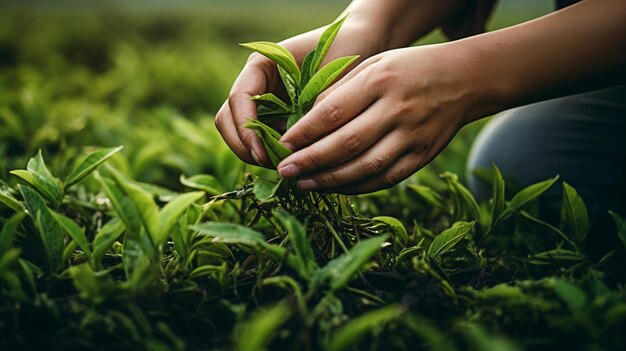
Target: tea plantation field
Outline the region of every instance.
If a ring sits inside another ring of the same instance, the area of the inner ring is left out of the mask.
[[[496,167],[480,171],[480,177],[493,188],[491,200],[478,202],[466,188],[464,170],[468,147],[481,125],[467,126],[438,158],[415,175],[392,189],[357,197],[289,191],[275,182],[276,172],[242,164],[220,138],[212,120],[249,52],[235,43],[258,40],[277,40],[334,20],[333,6],[279,15],[270,8],[241,15],[232,11],[124,12],[103,8],[99,12],[21,9],[0,12],[0,350],[296,350],[618,350],[626,343],[626,214],[611,213],[616,224],[608,229],[595,227],[577,190],[555,177],[522,189],[506,180]],[[549,190],[563,192],[563,205],[558,219],[540,212],[542,195]],[[604,247],[591,238],[607,238]],[[427,41],[441,40],[435,33]]]

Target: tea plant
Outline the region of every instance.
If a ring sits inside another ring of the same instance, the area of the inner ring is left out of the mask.
[[[160,47],[148,46],[147,67],[135,64],[142,50],[101,40],[97,30],[86,37],[103,47],[116,47],[112,70],[102,73],[86,72],[44,50],[29,61],[11,65],[1,59],[5,74],[0,79],[0,189],[0,350],[26,349],[287,350],[488,350],[621,349],[626,335],[626,296],[625,292],[626,228],[624,213],[612,212],[616,227],[599,230],[577,190],[555,178],[521,189],[506,180],[496,167],[480,174],[493,188],[491,200],[478,203],[456,174],[428,172],[383,192],[351,198],[300,192],[276,179],[276,174],[243,167],[223,143],[209,118],[190,116],[184,106],[199,106],[195,93],[187,100],[162,87],[140,89],[128,73],[135,68],[139,75],[202,76],[207,66],[182,65]],[[271,103],[259,102],[259,121],[272,126],[272,118],[287,121],[296,114],[307,70],[311,78],[325,68],[305,69],[300,65],[296,99],[283,102],[290,113],[262,113]],[[560,188],[563,202],[558,216],[547,216],[539,209],[546,192]],[[1,48],[17,46],[25,54],[36,39],[12,42],[0,31]],[[185,58],[189,45],[167,46]],[[589,241],[597,239],[612,244],[605,252]],[[207,44],[204,37],[184,39],[198,47]],[[131,26],[127,41],[147,30]],[[282,133],[253,122],[261,133]],[[184,100],[181,112],[166,105]],[[126,146],[100,149],[81,145],[118,145]],[[148,101],[168,100],[153,108]],[[102,24],[101,30],[122,31]],[[91,67],[100,67],[97,54]],[[15,23],[3,16],[3,25]]]

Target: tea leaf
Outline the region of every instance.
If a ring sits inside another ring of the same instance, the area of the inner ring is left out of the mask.
[[[325,281],[330,281],[331,290],[335,291],[344,287],[382,247],[383,243],[387,240],[387,235],[368,238],[361,240],[352,247],[349,252],[345,253],[329,262],[323,267],[318,270],[313,280],[313,284],[319,284]]]
[[[619,237],[626,248],[626,219],[625,219],[621,216],[615,212],[611,211],[609,211],[610,214],[613,218],[617,228],[617,233]]]
[[[427,252],[432,259],[437,259],[442,254],[448,251],[458,244],[473,228],[475,224],[475,220],[471,222],[457,222],[453,227],[446,230],[436,237],[431,244]]]
[[[170,202],[165,205],[160,212],[159,217],[160,217],[159,230],[158,234],[154,241],[157,246],[165,242],[170,234],[178,219],[187,209],[190,206],[195,202],[204,196],[204,192],[191,192],[180,195]]]
[[[64,236],[61,228],[51,213],[44,200],[38,193],[28,186],[19,185],[19,190],[23,197],[31,217],[34,221],[39,232],[44,248],[45,248],[49,267],[51,271],[56,271],[60,265],[63,254],[64,246]]]
[[[575,285],[562,278],[558,278],[549,280],[550,284],[559,297],[565,302],[572,312],[580,312],[587,303],[587,297],[584,291]]]
[[[311,104],[320,93],[333,83],[334,80],[359,57],[358,55],[356,56],[351,56],[339,58],[329,63],[323,67],[314,75],[303,89],[299,97],[298,105],[303,106],[305,111],[310,104]]]
[[[276,62],[278,66],[284,69],[293,79],[296,86],[300,83],[301,75],[293,55],[285,48],[275,43],[263,41],[257,42],[243,43],[239,45],[257,52]]]
[[[51,211],[52,216],[56,219],[57,222],[76,244],[89,256],[91,255],[91,248],[89,247],[89,243],[86,237],[83,229],[75,222],[71,219],[61,214]]]
[[[235,339],[236,345],[235,349],[238,351],[262,351],[267,349],[267,346],[281,325],[287,321],[291,314],[290,308],[285,304],[279,304],[272,307],[263,309],[253,314],[251,318],[238,326],[237,330],[238,334]]]
[[[13,197],[10,193],[6,193],[0,189],[0,203],[1,203],[12,209],[13,211],[18,212],[24,211],[25,209],[21,203]]]
[[[64,184],[63,188],[66,189],[78,182],[95,170],[97,167],[113,155],[123,149],[123,146],[119,146],[114,148],[102,149],[94,152],[84,158],[77,167],[73,169],[67,177]]]
[[[328,27],[321,35],[316,48],[314,52],[314,56],[310,65],[309,71],[310,76],[314,76],[321,64],[328,51],[338,32],[345,20],[347,16],[344,17],[335,22],[328,26]],[[304,64],[303,67],[304,70]]]
[[[276,110],[280,112],[289,112],[291,109],[281,100],[272,93],[266,93],[266,94],[251,96],[251,100],[255,101],[258,103],[263,103],[267,105],[271,108]]]
[[[315,256],[304,227],[297,219],[283,209],[279,209],[275,214],[287,232],[288,237],[294,248],[296,256],[299,261],[299,272],[302,278],[306,279],[310,279],[312,272],[316,269]]]
[[[270,127],[257,120],[249,120],[243,127],[251,129],[256,132],[262,141],[273,165],[275,167],[285,158],[291,154],[292,152],[279,142],[280,134]]]
[[[447,213],[449,210],[442,197],[437,193],[429,187],[421,185],[412,184],[407,187],[416,192],[417,195],[422,199],[429,205],[439,209]]]
[[[118,218],[114,218],[105,224],[96,234],[93,241],[93,252],[92,257],[95,262],[100,262],[104,256],[105,253],[110,249],[112,244],[116,241],[126,228],[123,222]]]
[[[26,214],[25,212],[19,212],[14,215],[5,223],[0,231],[0,258],[13,246],[14,237],[23,219],[25,218]]]
[[[278,65],[278,71],[285,88],[290,98],[291,103],[294,104],[296,103],[299,90],[298,85],[295,81],[293,77],[284,69]]]
[[[205,174],[199,174],[191,177],[187,178],[183,175],[181,175],[179,180],[181,184],[190,188],[203,191],[212,196],[218,195],[223,193],[224,189],[218,180],[214,176]]]
[[[505,185],[503,177],[500,171],[496,165],[492,164],[493,177],[492,192],[492,203],[491,220],[492,226],[496,225],[499,217],[505,207]]]
[[[584,261],[585,257],[574,251],[563,249],[554,249],[532,255],[527,261],[532,264],[537,265],[550,265],[555,264],[561,266],[568,262],[571,263],[576,263]]]
[[[559,177],[557,175],[556,177],[531,185],[526,188],[522,190],[514,196],[508,204],[506,208],[502,213],[499,218],[500,222],[508,217],[514,212],[522,208],[523,206],[539,197],[541,195],[546,191],[557,181]]]
[[[282,179],[269,180],[259,177],[254,176],[253,179],[253,192],[256,199],[262,202],[265,202],[272,198],[280,187],[282,183]]]
[[[380,221],[386,224],[392,228],[395,234],[393,238],[394,240],[394,244],[398,249],[402,249],[406,244],[408,240],[408,234],[405,227],[399,220],[393,217],[387,216],[378,216],[371,219],[375,221]]]
[[[337,351],[346,350],[353,346],[357,345],[365,335],[373,329],[378,329],[382,328],[388,323],[398,318],[402,313],[401,307],[397,305],[389,305],[363,314],[351,320],[344,326],[332,335],[327,350],[332,351]]]
[[[582,199],[578,194],[575,189],[565,182],[563,182],[563,198],[561,210],[561,216],[562,230],[570,235],[577,243],[582,243],[586,237],[589,229],[589,223],[587,209]]]
[[[305,57],[304,58],[301,67],[301,73],[302,75],[300,85],[300,89],[302,89],[309,82],[310,78],[314,72],[312,74],[311,69],[316,51],[316,49],[312,49],[314,50],[309,51]]]
[[[262,233],[241,225],[231,223],[215,222],[209,222],[190,226],[190,229],[197,231],[201,234],[213,237],[215,242],[229,243],[242,244],[257,247],[265,246],[266,241]]]
[[[108,170],[119,187],[123,190],[130,202],[130,206],[134,206],[136,210],[135,213],[138,214],[145,229],[152,241],[155,242],[159,234],[159,225],[160,221],[158,208],[153,199],[152,195],[141,187],[128,179],[116,170],[111,167]]]
[[[100,183],[117,214],[122,220],[131,233],[138,237],[141,231],[142,223],[138,210],[130,200],[123,192],[121,188],[113,180],[102,177],[99,173],[95,172],[96,178]]]
[[[38,154],[34,157],[30,159],[27,165],[27,170],[16,170],[9,172],[12,174],[17,176],[35,188],[38,192],[44,196],[56,207],[62,200],[63,196],[63,192],[58,179],[54,178],[47,168],[43,159],[41,150],[39,150]]]

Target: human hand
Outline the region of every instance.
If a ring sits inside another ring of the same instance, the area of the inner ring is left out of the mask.
[[[215,121],[217,127],[226,142],[239,158],[248,163],[266,166],[270,166],[270,161],[261,141],[252,130],[242,127],[249,119],[256,119],[256,102],[249,100],[252,96],[267,93],[273,93],[277,95],[281,88],[280,78],[275,63],[260,54],[254,53],[250,57],[234,84],[227,100],[217,114]],[[358,53],[368,57],[380,49],[375,36],[366,35],[366,26],[353,22],[346,22],[336,38],[325,58],[322,65],[336,58]],[[299,64],[307,53],[315,47],[324,27],[292,38],[280,43],[292,53]]]
[[[400,49],[384,52],[365,61],[319,97],[312,109],[281,138],[281,142],[295,152],[278,164],[278,171],[283,178],[289,179],[298,178],[298,187],[307,190],[328,190],[348,194],[366,193],[393,186],[425,165],[444,148],[457,131],[470,119],[480,113],[481,90],[475,79],[475,71],[467,55],[457,51],[449,44]]]

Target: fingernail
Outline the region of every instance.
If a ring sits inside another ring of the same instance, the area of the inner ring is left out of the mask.
[[[288,142],[282,142],[281,140],[281,142],[285,147],[293,152],[294,150],[295,152],[295,146]]]
[[[292,164],[288,164],[284,166],[283,166],[278,169],[278,171],[281,177],[286,178],[294,178],[299,176],[301,172],[300,171],[300,170],[296,165]]]
[[[318,185],[316,181],[312,179],[305,179],[297,182],[298,189],[299,188],[305,190],[311,190],[317,188]]]
[[[251,150],[251,154],[253,158],[258,165],[261,165],[261,163],[259,158],[254,150]]]

